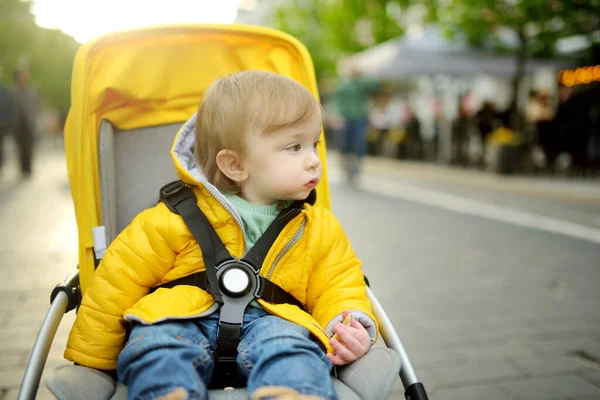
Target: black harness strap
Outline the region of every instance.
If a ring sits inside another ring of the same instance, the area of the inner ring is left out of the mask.
[[[260,289],[257,296],[271,303],[277,304],[286,303],[298,306],[299,308],[304,310],[303,304],[294,297],[277,285],[260,275]],[[151,289],[151,293],[160,288],[171,288],[180,285],[196,286],[204,290],[208,290],[208,284],[206,271],[201,271],[182,278],[166,283]]]
[[[298,215],[300,214],[301,204],[294,203],[283,210],[275,220],[271,223],[267,229],[243,258],[246,261],[260,270],[266,256],[271,247],[279,235],[287,224]]]
[[[281,232],[290,221],[300,214],[304,201],[295,202],[281,212],[261,237],[242,259],[238,260],[231,256],[210,223],[197,204],[197,200],[192,190],[180,181],[176,181],[164,186],[160,192],[160,198],[172,212],[179,214],[201,247],[206,270],[154,287],[152,291],[162,288],[171,288],[178,285],[193,285],[207,290],[221,307],[217,348],[214,355],[216,362],[215,376],[218,380],[217,385],[234,387],[237,383],[237,347],[240,341],[244,310],[253,299],[262,298],[267,301],[278,304],[284,303],[293,304],[304,310],[302,303],[280,287],[259,274],[260,269],[269,250]],[[221,291],[218,280],[223,278],[228,270],[233,267],[253,270],[249,277],[254,290],[240,296],[230,297],[231,293],[224,288],[225,296]],[[314,190],[306,201],[314,204],[315,196]]]
[[[152,292],[160,288],[171,288],[178,285],[187,285],[196,286],[209,291],[217,303],[224,304],[219,288],[215,269],[207,266],[218,266],[226,261],[235,259],[229,253],[214,229],[204,214],[197,205],[195,196],[192,190],[180,181],[174,181],[164,186],[160,191],[160,198],[172,212],[181,215],[186,225],[198,242],[202,251],[206,271],[201,271],[179,279],[159,285],[151,290]],[[265,232],[242,259],[248,263],[258,272],[268,252],[278,236],[286,225],[300,213],[303,202],[298,201],[285,208],[270,225]],[[274,304],[286,303],[293,304],[304,310],[302,303],[276,284],[259,275],[260,285],[258,296]],[[314,203],[314,198],[309,200]]]
[[[196,197],[190,188],[186,186],[180,181],[176,181],[164,186],[160,191],[160,199],[168,206],[171,211],[180,215],[199,244],[202,252],[208,279],[208,288],[215,301],[220,305],[224,304],[219,288],[215,268],[210,268],[207,266],[216,266],[227,260],[232,258],[220,239],[203,213],[199,209],[196,202]]]

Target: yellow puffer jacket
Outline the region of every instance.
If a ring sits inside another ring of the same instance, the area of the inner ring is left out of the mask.
[[[118,356],[126,341],[125,327],[128,320],[151,324],[166,320],[206,315],[215,311],[217,306],[210,295],[200,288],[182,285],[169,289],[162,288],[148,295],[152,287],[192,274],[205,268],[200,248],[181,217],[171,212],[163,203],[142,212],[123,230],[109,247],[84,296],[68,340],[65,358],[85,366],[100,369],[115,369]],[[285,227],[268,253],[261,269],[261,274],[280,286],[304,304],[309,313],[289,304],[272,304],[262,300],[258,301],[268,312],[306,327],[331,351],[328,335],[344,309],[349,309],[369,331],[373,341],[376,337],[377,327],[366,292],[361,265],[339,223],[327,209],[306,205],[305,210]],[[198,204],[231,254],[236,257],[242,257],[245,249],[244,238],[239,215],[215,187],[209,184],[194,163],[192,154],[195,116],[183,126],[178,134],[171,151],[178,174],[183,181],[192,186],[198,200]]]

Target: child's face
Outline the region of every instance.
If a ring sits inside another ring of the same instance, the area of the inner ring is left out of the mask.
[[[247,201],[257,204],[267,205],[279,200],[304,200],[320,180],[322,171],[321,162],[316,149],[320,136],[322,122],[321,113],[317,112],[301,123],[274,131],[266,135],[252,134],[248,139],[248,152],[243,163],[248,175],[247,180],[243,182],[241,195]]]

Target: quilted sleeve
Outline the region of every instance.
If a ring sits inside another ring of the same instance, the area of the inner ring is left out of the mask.
[[[312,246],[318,249],[314,267],[309,279],[307,291],[307,307],[312,316],[324,327],[328,326],[330,322],[341,315],[344,310],[358,311],[369,324],[376,328],[376,319],[372,313],[371,304],[367,296],[363,273],[360,261],[355,254],[348,238],[345,234],[338,220],[327,209],[322,209],[319,213],[313,235],[315,239]],[[374,329],[375,335],[378,330]]]
[[[177,251],[169,240],[169,231],[170,221],[174,215],[161,203],[155,207],[144,211],[134,218],[130,225],[122,231],[110,245],[91,282],[90,286],[84,295],[68,340],[67,347],[64,355],[66,359],[88,367],[107,370],[115,369],[118,356],[125,342],[125,323],[123,319],[123,312],[148,293],[150,288],[156,285],[172,266]]]

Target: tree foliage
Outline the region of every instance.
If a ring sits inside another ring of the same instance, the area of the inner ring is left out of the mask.
[[[403,9],[409,5],[410,0],[290,0],[277,9],[275,16],[275,26],[299,39],[308,49],[313,59],[318,78],[323,78],[335,75],[337,62],[342,58],[372,46],[402,35],[405,30],[401,17]]]
[[[68,111],[70,100],[70,86],[73,60],[79,45],[73,38],[58,30],[41,28],[36,24],[34,16],[31,11],[31,0],[0,0],[0,63],[5,71],[5,82],[11,80],[13,73],[17,68],[24,67],[28,68],[32,82],[40,91],[46,104],[53,107],[64,113]]]
[[[430,20],[442,25],[451,33],[455,31],[463,32],[471,44],[480,46],[485,45],[508,51],[521,51],[526,48],[526,54],[536,56],[555,56],[555,47],[558,40],[569,36],[581,34],[588,35],[600,30],[600,0],[427,0]],[[498,38],[503,34],[511,34],[517,39],[514,47],[508,46]]]
[[[521,121],[517,113],[517,89],[524,74],[527,59],[533,56],[551,57],[556,55],[556,43],[562,38],[582,34],[591,37],[593,33],[600,30],[600,0],[431,0],[427,0],[426,4],[429,11],[429,20],[442,26],[450,36],[458,32],[464,34],[469,43],[476,46],[482,46],[515,53],[517,66],[513,82],[513,98],[511,104],[511,127],[518,128]],[[502,36],[514,38],[510,41],[502,40]]]

